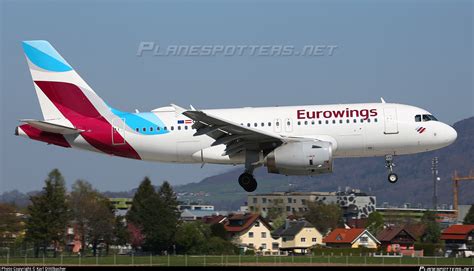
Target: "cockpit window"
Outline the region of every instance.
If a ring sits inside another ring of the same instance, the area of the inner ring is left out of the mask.
[[[419,122],[424,121],[422,122],[433,121],[437,121],[437,120],[433,115],[429,115],[426,114],[422,115],[416,115],[415,118],[415,122]]]
[[[437,121],[437,119],[432,115],[423,115],[423,121]]]

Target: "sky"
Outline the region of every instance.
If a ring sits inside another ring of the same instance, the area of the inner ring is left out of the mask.
[[[58,167],[64,175],[68,186],[78,179],[87,180],[100,190],[121,191],[136,188],[144,176],[149,176],[156,185],[166,179],[174,185],[200,181],[205,177],[232,169],[228,166],[166,164],[131,160],[53,146],[12,135],[19,119],[42,117],[21,45],[22,40],[47,39],[88,83],[109,105],[124,111],[147,111],[173,103],[186,107],[206,108],[370,102],[378,102],[382,96],[386,101],[415,105],[428,110],[441,120],[449,124],[474,115],[473,60],[473,1],[298,1],[232,1],[54,1],[0,1],[0,89],[0,117],[2,129],[0,135],[0,193],[16,189],[24,192],[41,189],[44,180],[50,170]],[[298,49],[308,45],[337,45],[332,55],[312,56],[271,56],[253,55],[231,56],[154,56],[149,51],[137,57],[138,45],[145,41],[165,46],[172,45],[290,45]]]

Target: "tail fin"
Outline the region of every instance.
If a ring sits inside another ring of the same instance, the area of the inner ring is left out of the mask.
[[[108,106],[76,72],[72,67],[54,48],[48,41],[40,40],[24,41],[22,43],[24,52],[27,58],[29,68],[34,84],[43,115],[44,119],[48,121],[54,121],[61,123],[64,118],[68,119],[72,116],[77,117],[97,117],[110,111]]]

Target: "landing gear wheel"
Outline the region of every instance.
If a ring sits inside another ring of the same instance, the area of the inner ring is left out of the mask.
[[[248,192],[252,192],[256,190],[257,186],[257,183],[255,179],[252,174],[246,173],[244,173],[240,175],[238,180],[243,189]]]
[[[394,182],[395,184],[398,180],[398,178],[397,174],[393,173],[389,173],[388,177],[388,181],[393,184]]]

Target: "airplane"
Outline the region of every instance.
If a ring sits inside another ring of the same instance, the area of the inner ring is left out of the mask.
[[[254,192],[258,186],[253,173],[256,168],[266,166],[269,173],[288,175],[314,175],[333,172],[333,159],[345,157],[384,157],[390,183],[396,183],[399,177],[394,171],[394,156],[430,151],[448,146],[456,140],[457,132],[450,126],[436,119],[430,112],[415,106],[385,102],[382,97],[380,103],[287,106],[198,110],[191,105],[189,109],[174,105],[157,108],[149,112],[124,112],[110,106],[100,98],[48,41],[40,40],[22,41],[22,45],[43,115],[43,120],[21,119],[22,124],[16,127],[15,135],[67,148],[75,148],[127,158],[160,162],[245,165],[244,171],[237,180],[246,192]]]

